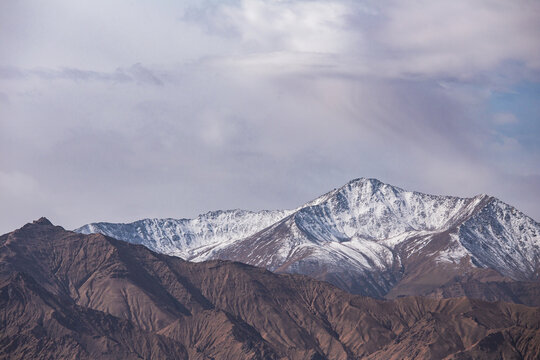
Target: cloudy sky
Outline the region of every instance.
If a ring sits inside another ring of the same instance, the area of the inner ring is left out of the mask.
[[[69,229],[94,221],[131,221],[146,217],[191,217],[209,210],[234,208],[255,209],[293,208],[352,179],[367,176],[408,189],[437,194],[470,196],[481,193],[493,194],[540,221],[540,2],[536,0],[403,0],[395,1],[281,0],[43,1],[0,1],[0,233],[4,233],[43,215]]]

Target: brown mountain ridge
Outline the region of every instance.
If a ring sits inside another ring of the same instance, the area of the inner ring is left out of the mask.
[[[67,231],[42,218],[0,238],[0,358],[5,359],[119,359],[440,359],[537,359],[540,352],[540,309],[506,302],[488,302],[463,298],[444,299],[408,297],[385,301],[349,294],[329,284],[298,275],[278,275],[263,269],[229,261],[187,262],[177,258],[155,253],[142,246],[130,244],[97,234],[85,235]]]

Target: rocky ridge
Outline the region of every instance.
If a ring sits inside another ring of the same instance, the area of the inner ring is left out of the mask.
[[[153,252],[145,247],[116,240],[100,234],[84,235],[68,231],[43,219],[0,237],[0,359],[32,358],[37,359],[63,358],[70,359],[299,359],[392,359],[405,358],[428,359],[535,359],[540,350],[540,308],[501,302],[492,303],[464,298],[441,299],[413,297],[382,301],[343,292],[330,284],[299,275],[281,275],[240,263],[218,260],[195,263]]]
[[[350,292],[379,297],[393,297],[416,294],[421,295],[434,294],[440,286],[448,287],[466,278],[483,284],[515,281],[523,283],[526,289],[537,287],[540,271],[540,224],[511,206],[491,196],[481,195],[470,198],[430,195],[406,190],[371,179],[360,178],[352,181],[294,210],[253,212],[239,210],[212,212],[191,220],[143,220],[130,224],[94,223],[75,230],[82,233],[100,233],[133,243],[142,244],[153,250],[193,261],[203,261],[211,259],[228,259],[266,268],[279,273],[296,273],[309,275],[332,283]],[[506,299],[517,294],[501,294],[497,298]]]

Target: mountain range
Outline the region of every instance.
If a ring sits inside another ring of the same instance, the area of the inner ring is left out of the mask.
[[[270,360],[425,359],[537,359],[540,352],[540,308],[502,302],[488,302],[466,298],[438,299],[423,297],[408,297],[392,300],[378,300],[345,292],[329,284],[302,275],[278,274],[242,263],[218,260],[195,263],[154,252],[143,246],[130,244],[101,234],[85,235],[65,230],[42,218],[0,237],[0,359],[233,359]],[[285,217],[281,224],[289,224]]]
[[[480,195],[469,198],[431,195],[402,189],[373,179],[359,178],[327,193],[295,209],[253,212],[241,210],[213,211],[193,219],[145,219],[128,224],[94,223],[83,226],[74,231],[85,234],[99,233],[135,244],[141,244],[154,251],[197,262],[209,260],[232,260],[264,268],[277,273],[303,274],[329,282],[349,292],[381,298],[394,298],[406,295],[426,295],[439,298],[448,297],[467,296],[490,300],[501,300],[540,306],[540,224],[513,207],[492,196]]]

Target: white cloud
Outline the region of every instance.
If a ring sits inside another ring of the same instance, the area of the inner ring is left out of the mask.
[[[334,1],[276,1],[254,0],[242,0],[239,6],[225,5],[218,14],[227,18],[231,26],[236,29],[248,50],[260,52],[288,51],[293,52],[326,53],[338,53],[348,51],[354,44],[355,34],[345,26],[346,18],[349,9],[346,4]]]
[[[26,174],[49,196],[47,205],[24,203],[38,211],[52,210],[59,222],[74,227],[93,220],[126,221],[142,217],[183,217],[218,208],[282,208],[295,206],[356,176],[373,176],[411,189],[461,195],[489,192],[539,215],[540,207],[511,187],[524,182],[531,193],[540,194],[538,179],[538,150],[519,144],[519,138],[497,133],[503,123],[522,127],[525,121],[516,122],[509,109],[493,116],[488,106],[493,89],[511,88],[525,78],[538,81],[539,28],[536,21],[540,4],[535,1],[457,0],[453,2],[432,2],[416,0],[375,2],[246,0],[242,1],[174,2],[5,2],[0,5],[0,53],[8,54],[0,60],[0,153],[2,174]],[[24,210],[2,217],[0,226],[6,230],[29,219]],[[27,185],[17,193],[34,194]],[[19,201],[11,197],[10,206]]]
[[[540,46],[537,40],[540,27],[537,20],[540,16],[540,3],[532,0],[520,0],[513,2],[501,0],[458,0],[450,2],[436,2],[424,0],[389,1],[373,3],[345,1],[301,1],[243,0],[237,3],[228,3],[206,11],[204,16],[197,17],[198,24],[207,27],[214,23],[220,24],[212,27],[212,35],[222,35],[229,41],[239,40],[239,48],[221,55],[233,61],[260,67],[275,66],[287,69],[300,65],[321,67],[340,73],[386,77],[406,77],[415,76],[452,78],[469,81],[501,80],[501,71],[504,78],[519,76],[520,80],[540,70]],[[515,66],[523,66],[529,73],[515,72]]]
[[[405,71],[421,74],[439,74],[460,77],[474,77],[480,72],[493,70],[498,66],[510,61],[521,62],[527,67],[538,70],[540,63],[540,45],[538,41],[540,10],[540,2],[525,0],[512,1],[496,0],[459,0],[448,2],[441,2],[424,0],[394,1],[385,11],[386,19],[381,27],[379,39],[397,59],[390,62]]]

